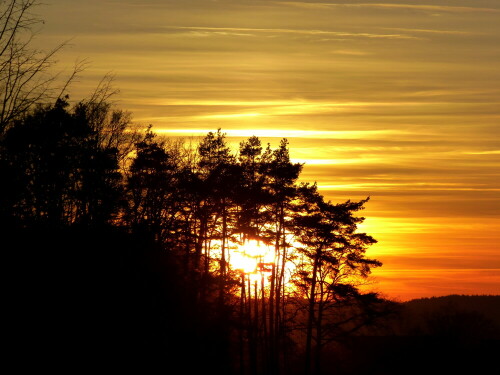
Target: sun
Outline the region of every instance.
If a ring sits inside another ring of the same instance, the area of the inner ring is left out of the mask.
[[[270,277],[273,271],[273,267],[279,267],[281,262],[276,255],[274,245],[266,245],[264,242],[256,240],[247,240],[242,244],[237,246],[229,253],[229,264],[232,269],[241,273],[243,278],[253,284],[257,282],[262,284],[262,287],[269,288]],[[295,271],[296,266],[288,260],[285,264],[285,271],[283,274],[285,287],[293,289],[293,285],[289,283]]]
[[[232,268],[245,274],[255,274],[262,271],[262,264],[272,264],[274,261],[274,251],[271,249],[261,241],[253,240],[246,240],[243,244],[238,246],[235,250],[231,252],[229,262]]]

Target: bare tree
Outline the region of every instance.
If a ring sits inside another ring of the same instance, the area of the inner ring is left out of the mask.
[[[114,78],[113,74],[106,74],[98,84],[96,88],[87,99],[78,102],[76,106],[77,110],[84,113],[97,137],[97,144],[100,148],[109,150],[116,149],[119,164],[123,173],[128,168],[131,161],[130,155],[133,153],[136,143],[141,141],[142,135],[141,126],[137,124],[132,124],[132,113],[116,108],[111,98],[120,92],[113,86]],[[84,69],[85,62],[76,65],[73,74],[67,79],[70,81],[79,73],[79,68]],[[70,82],[69,81],[62,89],[60,97],[64,95],[66,89]]]
[[[55,99],[57,89],[54,84],[57,76],[49,72],[49,68],[55,63],[54,56],[67,42],[63,42],[47,52],[33,48],[33,41],[39,28],[44,22],[33,13],[34,9],[40,4],[38,0],[0,0],[0,136],[9,127],[13,120],[21,116],[43,99]],[[79,65],[70,77],[69,81],[63,86],[65,89],[74,76],[83,67]]]

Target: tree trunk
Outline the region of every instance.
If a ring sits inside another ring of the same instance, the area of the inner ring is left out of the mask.
[[[306,342],[305,365],[305,375],[309,375],[311,373],[312,361],[311,354],[312,356],[312,348],[313,326],[315,314],[315,295],[317,279],[317,273],[319,265],[319,260],[321,252],[321,248],[318,248],[315,255],[313,267],[311,284],[310,291],[309,301],[308,318],[307,325]]]
[[[320,295],[318,303],[317,302],[318,309],[316,321],[316,345],[315,349],[314,370],[314,374],[319,375],[321,372],[321,360],[323,344],[322,340],[322,334],[323,332],[322,327],[322,323],[324,307],[323,299],[324,297],[324,292],[322,284],[320,287]]]

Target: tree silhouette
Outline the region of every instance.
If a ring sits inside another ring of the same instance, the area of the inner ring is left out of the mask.
[[[290,228],[290,205],[296,194],[296,184],[302,168],[301,164],[291,163],[289,154],[288,143],[287,139],[282,139],[278,148],[272,151],[266,167],[266,187],[272,198],[269,208],[271,219],[270,225],[267,230],[267,235],[273,238],[275,261],[272,268],[269,302],[269,332],[270,348],[269,352],[271,371],[278,371],[280,364],[281,352],[280,348],[284,342],[286,309],[284,300],[285,294],[285,286],[284,279],[289,246],[287,239],[287,232]]]
[[[354,202],[348,201],[342,204],[333,204],[326,202],[318,192],[316,186],[305,184],[300,189],[302,209],[294,219],[295,234],[300,245],[298,249],[302,259],[299,264],[296,283],[308,301],[307,312],[305,354],[305,373],[309,374],[313,368],[318,375],[321,371],[321,354],[325,343],[339,335],[339,327],[343,321],[338,319],[339,312],[334,309],[340,305],[345,308],[345,302],[363,298],[364,303],[369,298],[376,303],[375,295],[362,296],[356,287],[357,277],[366,278],[373,267],[381,266],[380,262],[365,257],[366,248],[377,241],[363,233],[356,233],[357,225],[365,219],[353,216],[354,212],[361,209],[366,201]],[[351,311],[345,323],[349,323],[349,330],[355,330],[358,326],[357,315]],[[315,338],[315,353],[313,362],[312,343]],[[333,322],[329,316],[334,315]]]
[[[235,164],[236,160],[230,149],[225,142],[225,135],[219,129],[217,133],[209,132],[206,137],[202,139],[198,147],[199,160],[197,166],[198,175],[201,181],[202,193],[202,221],[207,230],[202,235],[205,239],[205,272],[209,273],[211,258],[210,252],[212,240],[217,241],[220,253],[218,262],[219,282],[219,295],[222,305],[225,294],[225,280],[227,276],[228,250],[229,238],[234,217],[233,203],[234,199],[234,188],[239,178]]]
[[[131,163],[127,180],[127,189],[129,196],[129,207],[127,211],[127,218],[133,227],[141,226],[151,232],[157,242],[164,244],[168,242],[175,231],[177,207],[180,200],[180,196],[175,196],[178,192],[178,169],[173,156],[169,153],[164,144],[155,141],[155,135],[149,128],[142,141],[136,143],[136,155]]]
[[[10,185],[2,196],[3,219],[7,221],[12,219],[25,226],[40,225],[58,227],[76,224],[101,225],[111,221],[117,209],[117,201],[120,196],[120,188],[116,149],[112,148],[104,149],[99,146],[98,141],[99,134],[91,128],[85,113],[78,105],[73,113],[68,110],[68,103],[62,99],[58,99],[55,104],[38,108],[34,112],[19,120],[5,134],[1,147],[2,173],[10,178]]]
[[[252,135],[248,140],[240,142],[238,160],[241,170],[241,179],[236,187],[237,203],[239,206],[237,222],[237,231],[242,234],[244,239],[252,238],[262,240],[261,235],[266,220],[266,216],[263,207],[270,202],[270,193],[265,189],[267,164],[269,157],[269,152],[263,154],[263,150],[260,139]]]

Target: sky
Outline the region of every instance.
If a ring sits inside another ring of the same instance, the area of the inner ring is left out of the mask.
[[[254,135],[275,148],[281,138],[288,138],[292,160],[305,163],[301,180],[318,183],[319,191],[332,202],[370,198],[362,215],[367,218],[360,229],[379,240],[367,253],[385,264],[373,272],[369,288],[397,300],[455,294],[500,294],[500,0],[358,1],[160,0],[48,0],[37,11],[45,21],[36,42],[47,49],[67,40],[68,44],[57,56],[63,75],[78,61],[87,60],[87,67],[70,91],[73,99],[88,95],[104,75],[112,73],[120,93],[115,96],[117,106],[132,112],[136,124],[153,125],[153,130],[166,136],[194,139],[221,128],[232,144]]]

